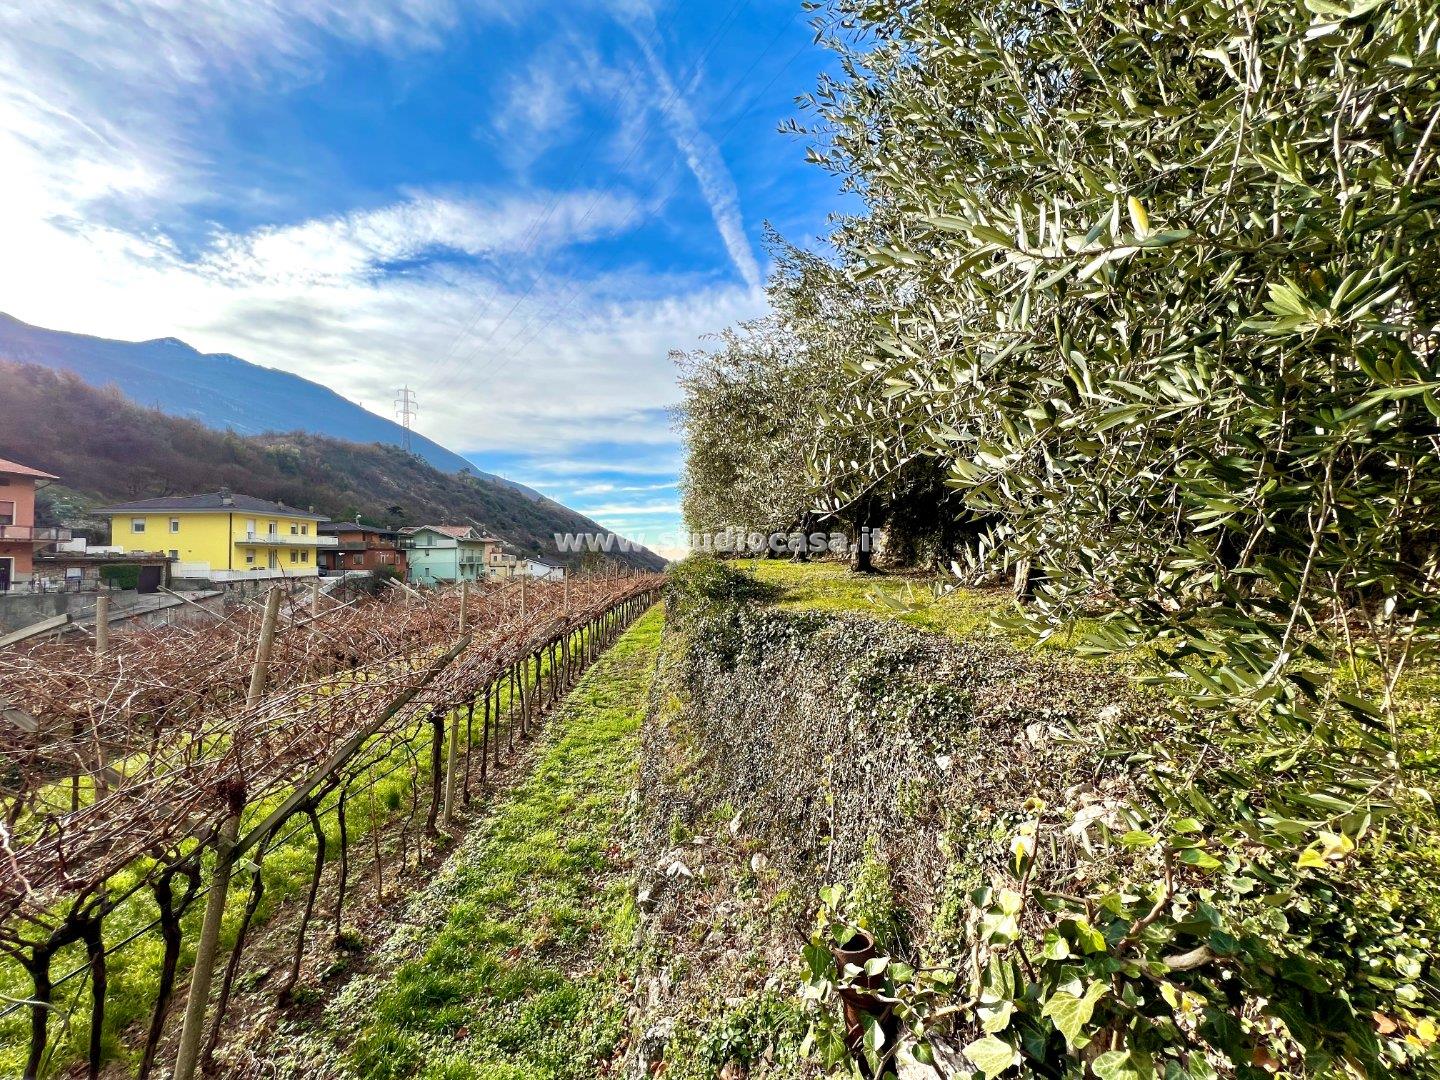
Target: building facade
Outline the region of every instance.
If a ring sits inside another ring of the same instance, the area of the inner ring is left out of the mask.
[[[407,580],[418,585],[467,580],[479,580],[487,576],[487,568],[491,554],[500,549],[501,541],[469,526],[428,525],[401,529],[400,533],[408,564]]]
[[[408,565],[405,551],[400,544],[398,532],[373,526],[347,522],[326,522],[319,526],[320,535],[332,537],[337,541],[337,547],[328,549],[322,548],[318,553],[322,573],[329,575],[357,572],[393,571],[404,579]]]
[[[540,580],[562,580],[565,576],[564,568],[533,558],[521,558],[517,565],[518,572]]]
[[[51,474],[5,459],[0,459],[0,593],[31,586],[34,569],[34,557],[37,550],[58,542],[70,541],[69,530],[35,526],[35,494],[37,489],[57,479]]]
[[[320,550],[337,548],[337,538],[320,534],[317,527],[328,519],[320,515],[267,500],[223,491],[201,495],[143,500],[119,505],[100,511],[111,519],[111,544],[127,551],[165,551],[170,561],[172,578],[223,581],[318,576]]]

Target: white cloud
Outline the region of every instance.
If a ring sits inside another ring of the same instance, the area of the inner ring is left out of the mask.
[[[673,516],[680,512],[679,502],[650,502],[652,503],[614,504],[587,507],[586,513],[605,517],[640,516]]]
[[[614,494],[636,494],[675,489],[676,484],[672,482],[638,485],[627,485],[601,482],[582,485],[570,490],[570,496],[577,498]]]
[[[634,37],[644,55],[660,94],[655,105],[664,117],[675,145],[684,157],[710,209],[717,228],[731,260],[747,286],[758,291],[762,284],[760,269],[746,234],[736,186],[718,147],[700,126],[687,100],[675,84],[648,38],[637,32]]]
[[[759,273],[726,165],[653,53],[632,68],[608,66],[588,47],[552,63],[552,82],[516,83],[505,122],[560,139],[580,102],[610,110],[615,130],[593,152],[629,179],[654,173],[643,119],[661,109],[666,133],[687,158],[743,284],[646,274],[589,275],[583,282],[566,282],[566,247],[629,229],[655,207],[590,179],[585,190],[486,190],[440,186],[395,192],[387,201],[294,222],[277,208],[260,228],[170,234],[175,222],[225,199],[244,197],[249,218],[263,220],[271,191],[244,191],[210,157],[209,113],[228,95],[291,89],[318,78],[335,42],[401,54],[440,48],[466,17],[508,18],[515,9],[498,0],[101,0],[0,4],[0,309],[39,325],[120,338],[181,337],[202,350],[228,352],[322,382],[386,416],[397,385],[406,381],[421,394],[423,432],[460,451],[512,450],[536,455],[530,471],[541,477],[674,477],[680,462],[663,408],[676,396],[669,350],[694,345],[701,335],[760,312]],[[586,457],[595,442],[625,445],[622,461]],[[613,494],[638,495],[672,486],[613,483]],[[630,17],[649,9],[644,0],[608,0]],[[595,513],[636,509],[619,502]],[[535,277],[538,263],[556,271]]]
[[[385,263],[413,259],[438,250],[474,256],[522,252],[534,255],[555,245],[586,241],[625,225],[635,215],[636,205],[624,194],[581,192],[467,199],[415,192],[403,202],[326,219],[317,219],[286,227],[265,228],[243,235],[222,234],[203,261],[204,270],[232,281],[261,284],[337,283],[379,272]]]

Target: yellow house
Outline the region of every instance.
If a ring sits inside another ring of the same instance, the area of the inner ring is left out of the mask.
[[[328,518],[283,504],[223,490],[209,494],[141,500],[114,506],[100,512],[111,519],[111,544],[128,551],[165,552],[171,561],[171,578],[191,578],[218,581],[315,576],[319,573],[317,549],[339,544],[334,536],[319,536],[317,526]]]

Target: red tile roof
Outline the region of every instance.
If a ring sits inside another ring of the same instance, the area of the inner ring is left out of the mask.
[[[59,477],[0,457],[0,474],[35,478],[40,479],[57,480]]]
[[[403,535],[413,535],[421,531],[433,531],[459,540],[480,539],[481,535],[469,525],[425,525],[405,527],[398,531]]]

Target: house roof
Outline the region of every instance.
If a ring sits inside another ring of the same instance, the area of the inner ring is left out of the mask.
[[[50,480],[60,479],[56,476],[0,457],[0,474]]]
[[[406,527],[399,530],[401,535],[410,536],[423,531],[430,531],[459,540],[479,542],[500,543],[499,539],[471,526],[465,525],[424,525]]]
[[[393,536],[397,530],[358,523],[343,521],[329,521],[319,526],[319,532],[326,534],[357,533],[370,535]]]
[[[324,516],[276,502],[242,494],[220,491],[200,495],[139,500],[120,504],[98,511],[103,514],[113,514],[156,511],[177,512],[213,511],[254,513],[293,517],[301,517],[320,522],[329,521]]]

